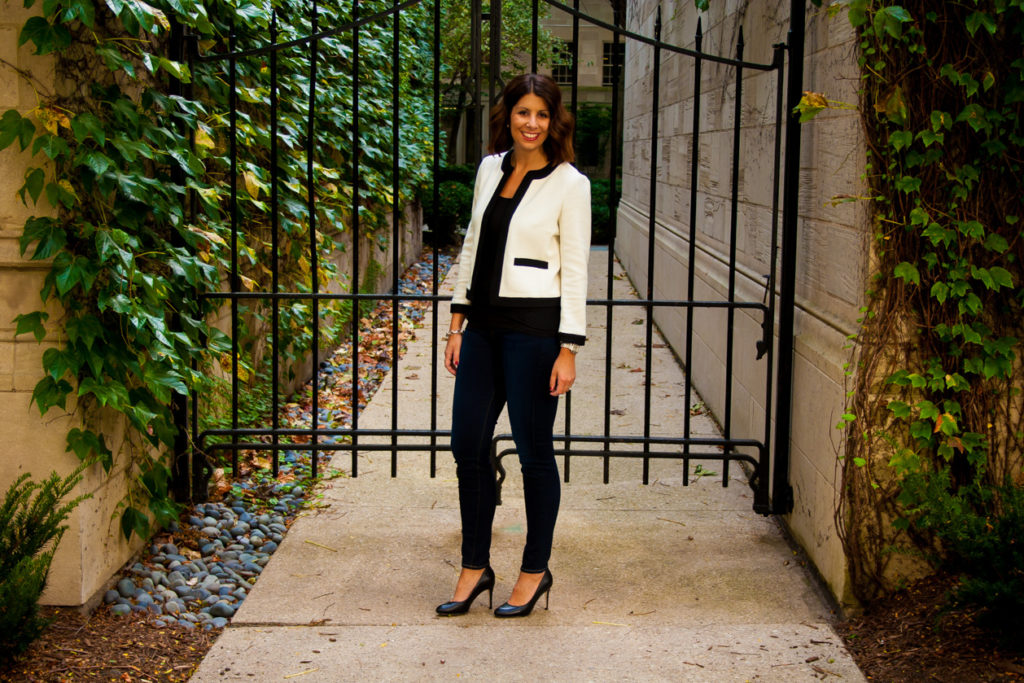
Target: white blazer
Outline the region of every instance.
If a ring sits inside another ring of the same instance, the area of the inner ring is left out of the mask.
[[[564,162],[555,167],[528,173],[515,195],[516,204],[511,219],[501,265],[500,283],[496,299],[489,303],[498,306],[520,306],[561,304],[559,335],[561,340],[582,344],[586,338],[587,273],[591,233],[590,181],[569,163]],[[511,168],[507,153],[486,156],[479,165],[475,185],[471,218],[461,252],[458,275],[452,301],[452,313],[469,313],[472,297],[471,286],[483,215],[502,178]]]

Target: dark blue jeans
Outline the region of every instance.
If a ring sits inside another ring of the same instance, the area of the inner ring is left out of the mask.
[[[524,572],[542,572],[547,568],[560,499],[560,481],[553,450],[553,428],[558,399],[550,395],[549,381],[552,368],[559,352],[559,340],[525,333],[474,329],[471,324],[463,336],[455,383],[451,445],[456,460],[462,525],[462,567],[477,569],[488,567],[492,526],[496,504],[495,473],[490,458],[490,446],[498,416],[507,403],[512,432],[523,475],[527,533],[521,568]]]

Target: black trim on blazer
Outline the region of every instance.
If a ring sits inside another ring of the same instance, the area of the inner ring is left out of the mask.
[[[580,346],[584,346],[587,338],[585,336],[575,335],[563,333],[559,333],[559,341],[561,342],[572,343]]]
[[[514,265],[548,270],[548,261],[521,257],[514,257]]]

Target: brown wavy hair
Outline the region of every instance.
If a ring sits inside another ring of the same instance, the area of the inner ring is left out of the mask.
[[[507,83],[498,101],[492,108],[490,114],[490,141],[488,147],[489,153],[501,153],[513,148],[513,139],[508,125],[513,107],[524,95],[535,94],[544,101],[550,115],[548,135],[543,144],[543,149],[550,163],[557,165],[564,161],[571,163],[575,160],[573,145],[574,121],[572,116],[563,106],[560,87],[549,76],[533,73],[527,73],[515,77]]]

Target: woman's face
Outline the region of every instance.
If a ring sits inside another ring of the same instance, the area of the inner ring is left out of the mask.
[[[547,138],[550,120],[550,113],[544,100],[535,94],[527,93],[514,106],[511,112],[510,127],[514,148],[522,153],[529,153],[540,149]]]

